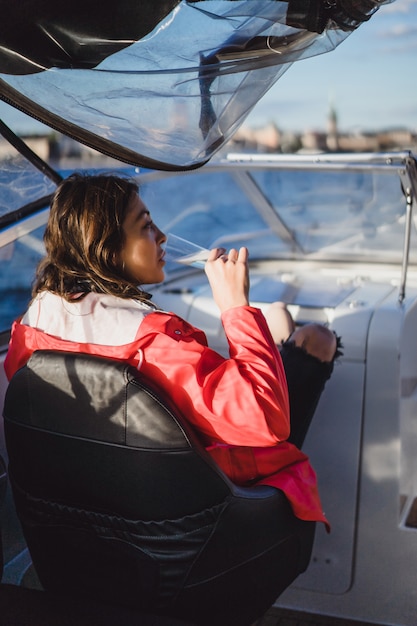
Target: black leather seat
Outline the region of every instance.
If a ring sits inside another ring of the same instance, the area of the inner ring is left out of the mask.
[[[7,481],[7,475],[6,466],[3,458],[0,455],[0,510],[5,497]]]
[[[0,625],[5,626],[89,626],[97,625],[104,626],[113,626],[121,624],[125,626],[193,626],[191,623],[137,611],[131,608],[95,602],[83,597],[74,598],[13,584],[2,584],[0,586]],[[4,461],[0,455],[0,520],[1,522],[7,482],[7,473]],[[0,525],[0,582],[3,574],[3,565],[2,534]]]
[[[2,516],[3,503],[5,499],[6,492],[7,478],[6,466],[4,460],[0,455],[0,525],[1,523]],[[3,574],[3,559],[2,540],[2,536],[0,532],[0,582]],[[0,531],[1,531],[1,525],[0,526]]]
[[[235,487],[209,457],[184,419],[143,380],[135,369],[123,363],[86,355],[41,351],[34,353],[27,365],[16,373],[8,387],[4,409],[6,442],[9,456],[9,474],[17,511],[36,570],[43,586],[50,592],[114,603],[202,624],[250,624],[265,612],[284,589],[309,565],[315,524],[296,519],[283,493],[268,486]]]

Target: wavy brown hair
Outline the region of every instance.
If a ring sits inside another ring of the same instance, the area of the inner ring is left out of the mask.
[[[90,291],[105,293],[125,298],[147,300],[151,297],[135,284],[125,275],[121,259],[121,252],[125,239],[122,227],[130,200],[134,194],[138,193],[138,185],[129,179],[111,175],[95,175],[73,174],[59,184],[52,201],[47,225],[44,236],[46,256],[39,264],[32,295],[47,290],[59,295],[68,300],[81,299]]]

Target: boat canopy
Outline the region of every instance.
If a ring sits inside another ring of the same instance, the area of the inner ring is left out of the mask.
[[[49,126],[97,150],[130,164],[169,170],[193,169],[207,162],[235,132],[258,101],[295,61],[332,50],[388,0],[117,0],[73,0],[66,2],[51,0],[0,0],[3,27],[0,31],[0,98]]]

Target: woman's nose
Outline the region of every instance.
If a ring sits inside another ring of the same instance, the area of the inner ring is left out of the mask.
[[[158,227],[158,239],[159,243],[165,243],[167,241],[167,237]]]

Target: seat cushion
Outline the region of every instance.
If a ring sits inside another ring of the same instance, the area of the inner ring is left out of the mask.
[[[0,584],[0,591],[1,623],[8,626],[92,626],[96,624],[103,626],[114,626],[119,624],[125,626],[192,626],[191,623],[173,618],[144,613],[118,606],[99,604],[84,599],[80,600],[74,597],[67,598],[32,589],[6,584]]]

